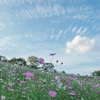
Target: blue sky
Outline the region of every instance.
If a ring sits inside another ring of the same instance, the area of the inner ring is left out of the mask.
[[[93,71],[96,70],[100,70],[100,17],[100,0],[68,0],[0,0],[0,55],[6,56],[9,59],[14,57],[19,58],[17,57],[22,57],[26,59],[31,55],[36,56],[39,58],[41,57],[45,59],[45,62],[49,62],[51,60],[51,56],[48,55],[51,53],[56,53],[56,54],[52,62],[54,65],[56,60],[60,60],[58,61],[65,63],[61,66],[56,67],[56,69],[60,71],[64,70],[68,73],[72,73],[89,74]]]

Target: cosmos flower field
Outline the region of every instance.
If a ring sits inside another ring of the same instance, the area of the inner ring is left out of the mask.
[[[0,96],[1,100],[100,100],[100,77],[87,76],[79,76],[72,74],[66,74],[54,72],[50,72],[37,69],[31,69],[27,67],[23,66],[15,66],[8,63],[6,63],[0,62]]]

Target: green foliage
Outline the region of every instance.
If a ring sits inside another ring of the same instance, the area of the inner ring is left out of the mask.
[[[35,69],[37,69],[39,68],[35,65],[29,65],[28,67]]]
[[[94,76],[100,76],[100,70],[99,71],[95,71],[91,74]]]
[[[0,54],[0,62],[2,57]]]
[[[33,56],[29,56],[27,60],[29,64],[34,65],[39,65],[39,61],[37,57]]]
[[[50,70],[54,68],[54,65],[51,63],[46,63],[41,67],[45,70],[49,70],[50,68]]]
[[[14,58],[16,57],[12,58],[13,59],[7,61],[10,63],[15,64],[24,65],[25,67],[26,63],[25,59],[21,58]]]
[[[1,56],[0,54],[0,61],[2,61],[7,62],[7,58],[5,56]]]

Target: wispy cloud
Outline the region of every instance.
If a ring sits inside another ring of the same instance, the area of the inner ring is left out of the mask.
[[[41,37],[40,37],[39,33],[34,34],[30,33],[28,33],[24,34],[25,37],[29,39],[34,39],[34,41],[41,41]]]
[[[78,35],[80,33],[83,27],[81,26],[76,32]]]
[[[66,29],[64,32],[65,36],[68,30]]]
[[[3,23],[0,23],[0,30],[4,29],[5,27]]]
[[[63,0],[46,0],[48,1],[42,0],[20,0],[22,1],[18,0],[17,1],[15,0],[5,0],[3,1],[4,0],[0,1],[0,6],[5,8],[5,12],[7,13],[11,13],[9,15],[19,19],[27,19],[40,18],[44,18],[56,16],[63,16],[63,18],[75,19],[79,19],[84,20],[88,19],[92,16],[94,18],[99,18],[100,16],[99,11],[96,12],[96,14],[94,14],[95,12],[93,11],[93,7],[88,5],[85,5],[84,7],[83,3],[86,3],[85,0],[82,1],[78,0],[74,1],[74,2],[71,0],[66,0],[66,2]],[[67,3],[69,5],[67,6],[63,6],[63,3]],[[80,6],[77,6],[78,2],[79,4],[80,2]],[[97,14],[98,16],[98,17],[96,16]],[[60,20],[56,21],[59,22],[59,21]],[[9,8],[8,10],[6,9]],[[75,3],[76,1],[77,3]],[[5,5],[7,6],[4,6]]]
[[[82,35],[87,32],[88,28],[85,28],[81,31],[80,35]]]
[[[17,9],[16,12],[16,16],[20,18],[22,17],[26,19],[39,18],[46,17],[44,18],[49,17],[63,15],[65,14],[65,10],[61,5],[57,4],[52,4],[54,5],[50,4],[36,3],[35,5],[27,7],[28,8]]]
[[[66,11],[66,19],[74,19],[85,20],[89,19],[90,16],[93,15],[93,10],[92,6],[86,5],[85,6],[81,5],[79,7],[79,5],[76,7],[77,4],[76,4],[72,6],[67,6]]]
[[[30,36],[26,33],[25,36],[27,38]]]
[[[34,34],[29,33],[28,35],[26,32],[25,37],[28,38],[34,38]],[[35,36],[36,36],[36,35],[35,34]]]
[[[73,15],[73,17],[71,18],[76,19],[80,19],[84,20],[88,18],[90,16],[86,15],[76,14],[78,15]]]
[[[57,40],[59,40],[59,38],[61,35],[63,30],[60,30],[56,37]]]
[[[73,34],[74,33],[77,27],[75,26],[72,30]]]

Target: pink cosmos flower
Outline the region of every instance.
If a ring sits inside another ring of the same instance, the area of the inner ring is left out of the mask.
[[[52,91],[50,91],[47,93],[53,97],[55,97],[56,93],[56,92],[51,90]]]
[[[12,83],[8,85],[8,87],[16,84],[14,83]]]
[[[30,100],[29,96],[28,99],[29,100]]]
[[[58,81],[55,81],[60,84],[61,83],[59,79]]]
[[[67,89],[70,90],[73,88],[68,86]]]
[[[31,77],[27,77],[26,79],[31,80]]]
[[[23,74],[29,77],[34,77],[36,75],[32,75],[34,74],[30,72],[27,72]]]
[[[27,87],[23,89],[28,89],[30,87]]]
[[[12,74],[10,75],[15,76],[15,74]]]
[[[39,62],[40,64],[44,64],[44,59],[43,58],[39,58]]]
[[[69,86],[69,81],[68,80],[65,82],[67,86],[68,84]]]
[[[54,83],[51,83],[52,86]]]
[[[27,93],[24,91],[22,91],[22,93]]]
[[[60,76],[55,76],[55,79],[60,80]]]
[[[15,71],[13,70],[9,70],[13,72]]]
[[[2,95],[1,98],[1,100],[5,100],[6,97]]]
[[[7,84],[5,81],[4,84]]]
[[[98,92],[99,94],[100,92],[100,91]]]
[[[8,90],[13,91],[15,90],[8,88]]]
[[[75,92],[71,92],[68,94],[72,95],[75,95]]]
[[[21,83],[25,83],[27,82],[23,81],[20,80]]]
[[[70,80],[76,81],[76,78],[73,78],[69,77]]]

